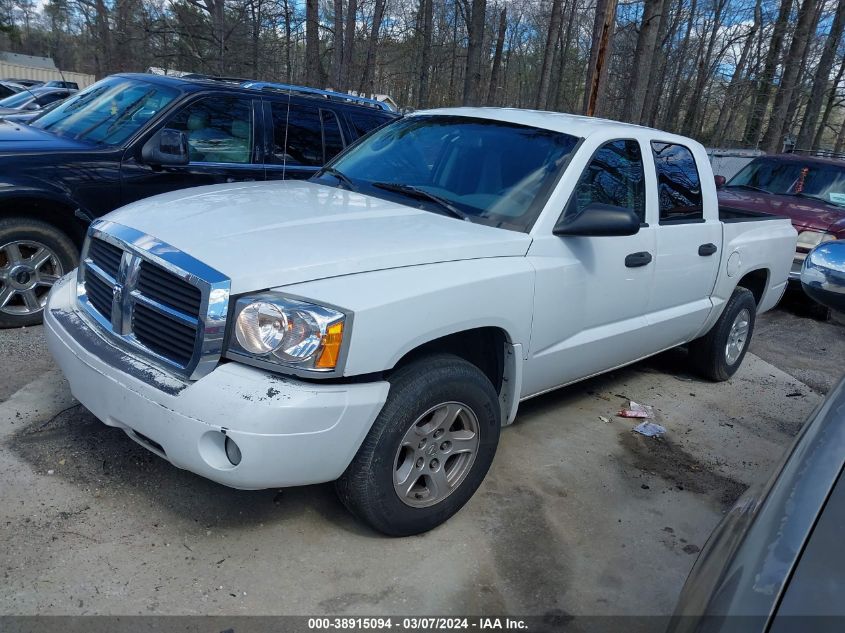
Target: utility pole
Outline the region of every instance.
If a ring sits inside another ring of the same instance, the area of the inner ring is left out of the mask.
[[[584,111],[587,116],[594,116],[596,111],[603,82],[607,69],[607,59],[609,55],[611,38],[615,22],[617,0],[606,0],[606,4],[600,0],[597,6],[596,25],[598,33],[594,33],[594,38],[588,70]],[[602,14],[602,3],[604,5]]]

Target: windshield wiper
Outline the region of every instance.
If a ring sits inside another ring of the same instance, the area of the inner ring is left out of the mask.
[[[410,185],[398,183],[380,182],[373,182],[372,186],[378,188],[402,194],[419,199],[424,199],[435,203],[443,210],[453,217],[466,221],[471,221],[470,216],[459,209],[444,199],[423,189]]]
[[[359,189],[355,184],[347,175],[340,171],[332,167],[325,167],[321,170],[321,174],[324,173],[333,176],[347,187],[351,191],[355,192]]]
[[[726,188],[740,188],[760,192],[769,194],[770,192],[762,188],[750,185],[744,184],[727,184],[723,186]]]

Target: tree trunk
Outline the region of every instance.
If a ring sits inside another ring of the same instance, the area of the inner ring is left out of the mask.
[[[481,80],[481,59],[486,12],[486,0],[473,0],[467,21],[468,41],[467,51],[466,70],[464,81],[463,105],[469,105],[476,106],[481,104],[480,88]],[[462,0],[466,6],[466,0]]]
[[[676,55],[678,59],[677,66],[671,82],[668,88],[670,91],[671,96],[669,100],[668,110],[666,119],[667,127],[674,128],[680,108],[686,93],[686,89],[687,82],[682,82],[681,79],[687,55],[692,31],[696,16],[697,0],[692,0],[690,6],[690,11],[681,45]]]
[[[772,114],[762,142],[761,148],[768,152],[775,152],[780,151],[790,103],[797,83],[802,59],[809,39],[809,33],[815,14],[816,0],[803,0],[800,7],[796,29],[787,56],[784,61],[784,69],[780,84],[776,93]]]
[[[360,92],[370,94],[375,93],[375,69],[378,41],[385,9],[385,0],[375,0],[373,20],[370,36],[367,49],[365,67],[362,80]]]
[[[334,0],[333,5],[334,12],[333,19],[333,45],[332,66],[330,80],[331,87],[335,90],[340,91],[345,91],[346,87],[344,84],[342,73],[343,57],[343,50],[344,46],[343,41],[343,0]]]
[[[422,28],[422,51],[419,74],[418,87],[418,97],[417,104],[418,108],[424,108],[428,106],[429,94],[429,80],[431,62],[433,26],[433,0],[421,0]]]
[[[591,49],[586,81],[583,108],[584,113],[588,116],[594,116],[602,100],[607,69],[612,47],[612,40],[615,23],[617,0],[597,0],[596,13],[593,27]]]
[[[752,146],[757,146],[765,117],[771,100],[774,77],[778,64],[783,46],[785,33],[788,26],[794,0],[782,0],[778,16],[774,25],[772,35],[767,53],[763,71],[751,109],[744,136],[745,142]]]
[[[658,86],[663,87],[668,69],[668,60],[664,49],[668,47],[668,43],[674,36],[680,23],[680,1],[678,13],[669,24],[669,17],[673,0],[665,0],[662,12],[659,28],[659,45],[655,48],[656,67],[650,74],[640,124],[655,126],[661,101],[660,97],[661,91]]]
[[[318,0],[306,0],[306,82],[309,86],[316,87],[321,87],[319,48],[319,7]]]
[[[502,58],[507,27],[507,6],[505,6],[500,13],[496,44],[493,61],[487,99],[487,105],[494,105],[498,103],[499,84],[500,78]]]
[[[706,48],[699,57],[699,62],[696,83],[689,103],[686,110],[682,127],[683,133],[688,136],[697,136],[701,119],[699,110],[705,110],[701,105],[708,79],[712,76],[713,52],[722,23],[722,15],[727,0],[714,0],[715,5],[712,29]]]
[[[829,83],[829,79],[835,56],[836,51],[845,27],[845,1],[839,0],[830,33],[828,34],[814,78],[812,87],[796,143],[797,147],[803,149],[811,149],[822,105]]]
[[[649,81],[652,73],[656,73],[656,65],[658,61],[655,51],[659,29],[664,11],[664,0],[645,0],[643,14],[631,68],[631,73],[622,115],[622,120],[638,124],[641,119]]]
[[[540,79],[535,100],[535,109],[545,109],[548,98],[548,91],[552,73],[554,52],[558,41],[561,27],[561,8],[562,0],[552,0],[551,12],[548,30],[546,36],[546,41],[541,68]]]
[[[837,90],[845,72],[845,55],[838,68],[837,73],[829,90],[822,118],[815,133],[812,145],[812,149],[818,149],[821,145],[823,135],[826,128],[835,103]]]
[[[345,91],[352,84],[354,57],[354,48],[355,30],[357,19],[357,0],[348,0],[347,5],[347,11],[340,78]]]

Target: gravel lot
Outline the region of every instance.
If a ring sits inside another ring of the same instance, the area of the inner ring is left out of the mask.
[[[594,614],[669,614],[685,577],[712,528],[745,487],[764,483],[807,415],[838,376],[845,347],[844,322],[818,323],[795,315],[788,306],[762,317],[743,368],[729,383],[709,384],[686,373],[684,353],[677,351],[524,403],[516,423],[506,429],[490,475],[469,505],[446,525],[418,538],[386,539],[360,526],[338,505],[330,485],[256,492],[236,492],[177,469],[138,446],[119,430],[103,426],[74,401],[43,348],[40,328],[0,332],[0,466],[1,614],[543,614],[560,617]],[[652,405],[668,433],[663,441],[632,434],[633,422],[614,415],[628,399]]]

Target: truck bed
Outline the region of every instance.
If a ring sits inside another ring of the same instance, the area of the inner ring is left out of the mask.
[[[722,222],[729,223],[786,219],[785,216],[770,214],[763,212],[746,210],[723,205],[719,205],[719,218]]]

